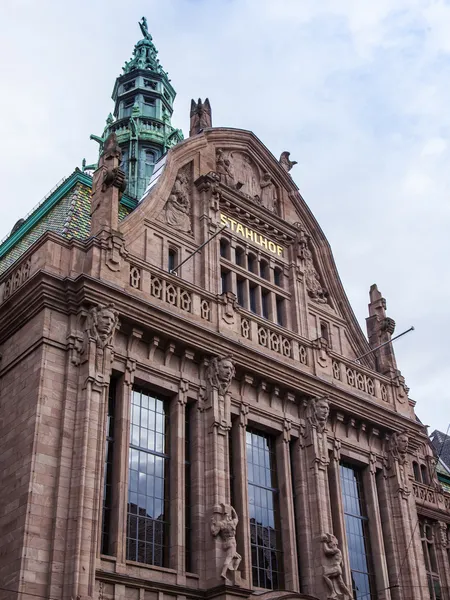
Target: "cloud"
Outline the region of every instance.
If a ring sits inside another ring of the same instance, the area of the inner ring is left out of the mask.
[[[11,58],[0,65],[0,74],[7,90],[0,96],[3,142],[0,149],[4,178],[0,211],[4,234],[63,176],[71,172],[85,156],[89,162],[95,159],[97,147],[89,140],[89,133],[99,133],[112,106],[110,96],[114,82],[139,35],[137,21],[145,13],[162,63],[178,92],[173,122],[187,133],[190,98],[210,96],[214,124],[251,129],[277,157],[286,148],[299,163],[291,173],[331,243],[340,275],[362,327],[366,318],[369,286],[375,281],[387,299],[389,313],[397,322],[398,333],[413,324],[417,330],[396,344],[397,357],[422,419],[441,430],[449,419],[449,354],[445,340],[450,327],[449,227],[450,43],[448,35],[450,4],[440,0],[381,0],[371,3],[351,0],[199,0],[133,1],[125,12],[118,0],[53,3],[9,0],[0,23],[0,51]]]

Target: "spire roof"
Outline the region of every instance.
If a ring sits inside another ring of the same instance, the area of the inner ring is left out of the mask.
[[[162,75],[167,76],[167,74],[162,68],[157,57],[158,52],[153,42],[153,39],[148,30],[146,17],[143,17],[139,23],[143,38],[137,42],[133,51],[133,57],[125,63],[123,70],[124,74],[128,74],[134,70],[139,69],[149,70]]]

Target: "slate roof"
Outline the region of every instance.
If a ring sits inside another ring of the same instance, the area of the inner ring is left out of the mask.
[[[89,236],[90,228],[90,195],[93,178],[77,169],[71,176],[66,179],[45,198],[43,202],[30,213],[18,229],[7,237],[0,245],[0,275],[5,271],[42,235],[49,230],[59,234],[68,239],[86,240]],[[124,196],[119,207],[119,220],[121,220],[131,212],[135,206],[136,202]]]

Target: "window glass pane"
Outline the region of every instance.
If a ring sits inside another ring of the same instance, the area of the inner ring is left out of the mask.
[[[167,431],[168,408],[166,402],[144,391],[133,390],[132,399],[132,413],[129,461],[129,485],[127,531],[127,559],[160,566],[167,566],[168,548],[168,523],[167,494],[168,456],[165,452],[168,446]]]
[[[269,589],[279,589],[282,585],[282,563],[278,506],[278,498],[279,492],[277,488],[273,439],[263,433],[246,431],[246,445],[248,469],[248,486],[252,568],[253,586]]]
[[[353,590],[354,600],[374,600],[372,577],[372,568],[370,560],[370,555],[368,533],[368,523],[362,485],[361,472],[352,465],[341,463],[340,468],[341,482],[344,510],[344,514]]]
[[[279,325],[284,326],[284,299],[277,296],[276,300],[276,304],[277,322]]]
[[[229,291],[229,283],[228,285],[229,279],[229,273],[225,271],[222,268],[221,273],[221,293],[225,293]]]
[[[245,281],[241,279],[237,279],[237,300],[239,305],[243,307],[245,307],[245,297],[244,293],[245,287]]]
[[[236,247],[235,254],[235,261],[238,266],[243,266],[244,262],[244,251],[242,248],[238,247]]]
[[[263,290],[262,295],[262,316],[267,319],[269,318],[269,292]]]

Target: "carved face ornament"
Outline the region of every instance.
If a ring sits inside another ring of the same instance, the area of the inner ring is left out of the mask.
[[[329,404],[327,399],[323,398],[315,401],[314,404],[314,409],[316,417],[318,422],[323,423],[327,421],[329,414]]]
[[[115,321],[116,320],[115,316],[112,311],[108,309],[103,309],[105,310],[100,311],[97,318],[97,331],[101,337],[105,338],[111,334],[113,330]]]
[[[228,359],[224,359],[219,362],[218,367],[218,378],[221,383],[227,383],[231,382],[233,375],[234,367],[232,362]]]
[[[397,438],[397,448],[399,453],[402,454],[406,454],[406,453],[408,449],[408,437],[406,433],[401,433]]]

